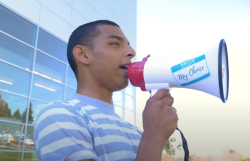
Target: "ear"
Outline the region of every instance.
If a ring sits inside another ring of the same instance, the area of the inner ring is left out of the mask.
[[[86,65],[89,65],[90,64],[90,60],[87,54],[87,48],[85,46],[77,45],[73,48],[73,54],[76,60]]]

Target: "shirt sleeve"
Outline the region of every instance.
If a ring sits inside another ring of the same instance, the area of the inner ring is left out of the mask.
[[[96,154],[96,153],[93,149],[93,140],[91,134],[91,130],[86,122],[72,107],[60,105],[50,105],[41,112],[36,122],[34,129],[34,137],[36,152],[38,157],[40,161],[51,161],[49,160],[58,161],[65,161],[63,160],[71,161],[75,161],[87,159],[93,159],[99,161],[101,160]]]

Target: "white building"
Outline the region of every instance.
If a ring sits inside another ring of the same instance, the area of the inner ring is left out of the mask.
[[[27,139],[32,139],[34,123],[39,112],[48,103],[57,100],[63,100],[67,98],[76,91],[76,83],[74,75],[69,66],[66,57],[66,50],[68,38],[73,30],[77,27],[88,22],[101,19],[107,19],[113,21],[119,25],[124,32],[130,42],[131,46],[136,50],[136,0],[0,0],[0,136],[4,130],[6,134],[11,134],[11,148],[6,147],[3,140],[0,146],[0,160],[34,160],[38,160],[35,153],[33,146],[25,144],[23,136]],[[113,99],[116,109],[117,114],[130,123],[135,124],[135,89],[130,84],[126,89],[115,93]],[[16,135],[17,133],[21,136]]]

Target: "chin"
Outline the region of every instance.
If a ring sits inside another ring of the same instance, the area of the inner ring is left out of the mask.
[[[122,84],[117,85],[115,89],[112,91],[119,91],[127,87],[128,85],[128,81],[127,81]]]
[[[126,88],[128,85],[128,80],[126,80],[124,84],[124,87],[122,88]]]

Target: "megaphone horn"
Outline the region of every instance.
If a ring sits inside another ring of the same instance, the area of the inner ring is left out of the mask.
[[[156,57],[148,56],[141,61],[132,63],[128,69],[128,73],[129,79],[132,85],[141,88],[141,90],[146,91],[158,90],[162,88],[187,88],[201,91],[212,95],[221,99],[224,103],[228,100],[229,86],[229,74],[228,55],[226,43],[224,39],[222,39],[219,44],[212,48],[199,55],[186,59],[173,59],[166,57]]]

